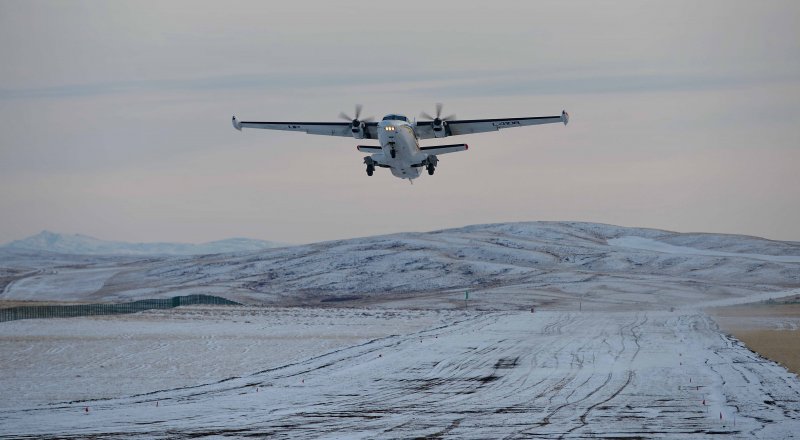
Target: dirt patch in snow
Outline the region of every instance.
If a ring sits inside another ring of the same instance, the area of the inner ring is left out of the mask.
[[[772,304],[766,304],[760,303],[713,309],[711,313],[721,329],[739,339],[749,348],[765,357],[781,364],[796,374],[800,374],[800,303]]]

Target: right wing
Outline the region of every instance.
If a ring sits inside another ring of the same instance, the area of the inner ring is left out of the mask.
[[[452,136],[495,131],[502,129],[517,127],[555,123],[562,123],[566,125],[569,120],[569,114],[563,110],[561,115],[555,116],[508,118],[466,120],[446,120],[443,129],[445,136]],[[443,136],[437,136],[434,130],[433,121],[418,121],[416,123],[415,130],[419,139],[426,139]]]
[[[242,128],[254,128],[304,132],[308,134],[349,137],[353,137],[351,124],[347,122],[270,122],[240,121],[234,116],[232,119],[232,124],[234,128],[241,131]],[[372,122],[365,123],[364,138],[372,139],[377,138],[377,123]]]

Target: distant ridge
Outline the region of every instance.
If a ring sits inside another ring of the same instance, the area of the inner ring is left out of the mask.
[[[80,234],[62,234],[49,231],[43,231],[38,234],[6,244],[2,248],[10,249],[51,252],[65,254],[90,255],[196,255],[235,252],[257,251],[270,248],[286,246],[286,244],[261,240],[242,238],[233,238],[199,244],[181,243],[133,243],[103,240]]]

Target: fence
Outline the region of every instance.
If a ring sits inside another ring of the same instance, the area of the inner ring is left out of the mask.
[[[60,318],[99,315],[127,314],[154,309],[168,309],[188,305],[238,305],[240,304],[220,297],[199,294],[195,295],[179,296],[162,299],[147,299],[125,303],[109,304],[59,305],[37,306],[23,306],[0,309],[0,322],[10,321],[22,319]]]

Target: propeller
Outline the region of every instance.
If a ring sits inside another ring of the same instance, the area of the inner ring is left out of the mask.
[[[352,127],[358,127],[363,122],[372,122],[374,119],[374,117],[368,117],[363,119],[359,119],[363,108],[362,104],[357,104],[355,107],[355,116],[356,117],[352,118],[344,112],[340,112],[339,118],[352,122]]]
[[[448,120],[455,119],[457,115],[453,114],[443,117],[441,117],[443,107],[443,103],[436,103],[436,118],[424,112],[419,115],[424,118],[433,120],[434,125],[442,125],[442,121],[446,121]]]

